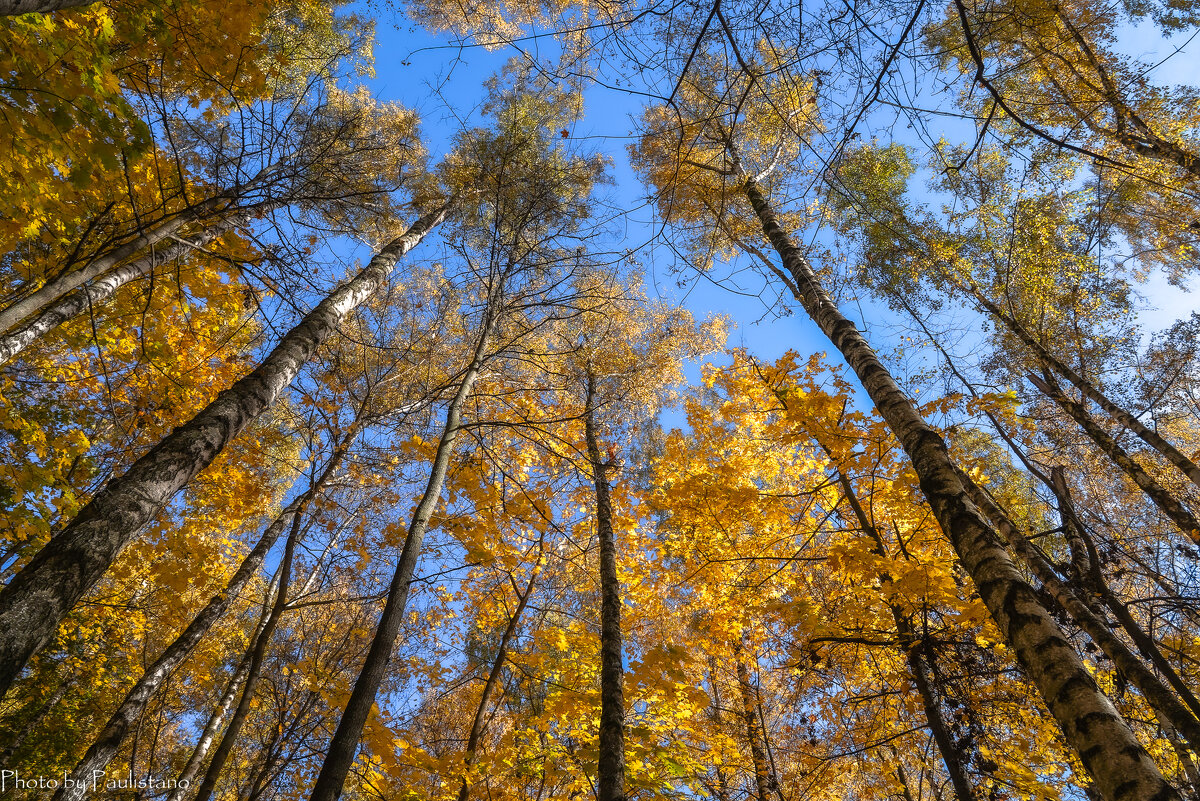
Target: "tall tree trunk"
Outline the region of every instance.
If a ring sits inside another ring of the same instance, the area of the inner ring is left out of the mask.
[[[927,722],[957,798],[961,801],[974,801],[975,792],[943,716],[920,649],[925,645],[924,639],[918,636],[909,618],[899,606],[889,604],[899,638],[913,682],[921,697]],[[883,558],[888,556],[884,540],[861,504],[848,477],[843,473],[840,467],[835,467],[836,475],[849,505],[859,526],[872,541],[875,552]],[[885,585],[891,582],[891,577],[885,574],[880,577]],[[822,444],[823,449],[832,459],[832,452]]]
[[[1135,482],[1164,514],[1186,535],[1195,543],[1200,544],[1200,521],[1139,465],[1129,455],[1092,417],[1082,404],[1068,398],[1047,369],[1041,377],[1032,374],[1027,377],[1038,389],[1070,415],[1103,453]]]
[[[470,795],[469,772],[475,761],[479,742],[484,732],[486,715],[490,700],[499,681],[503,666],[507,658],[508,650],[528,601],[533,594],[540,569],[541,551],[538,560],[533,567],[525,590],[519,597],[518,604],[511,616],[499,644],[483,689],[471,726],[466,745],[464,759],[464,767],[458,801],[469,801]]]
[[[1073,571],[1079,572],[1079,586],[1086,589],[1088,595],[1103,602],[1114,615],[1142,655],[1152,664],[1174,689],[1182,702],[1196,719],[1200,721],[1200,702],[1163,653],[1154,639],[1135,619],[1127,606],[1109,586],[1102,572],[1099,557],[1092,540],[1077,513],[1066,482],[1065,470],[1059,465],[1052,469],[1051,488],[1059,506],[1062,526],[1070,541],[1079,543],[1072,546]],[[1079,550],[1083,553],[1077,559],[1074,550]]]
[[[184,630],[163,652],[131,689],[96,739],[68,777],[72,782],[63,786],[54,796],[55,801],[79,801],[88,795],[89,778],[107,767],[133,723],[139,718],[150,699],[172,672],[183,662],[259,571],[267,555],[287,526],[293,520],[293,532],[306,507],[332,480],[360,427],[357,420],[345,438],[337,444],[326,466],[305,491],[280,512],[264,531],[259,541],[242,562],[224,590],[213,597]]]
[[[462,410],[483,367],[499,312],[493,305],[496,295],[490,295],[484,314],[483,327],[470,361],[447,409],[446,418],[425,489],[413,515],[373,640],[346,707],[335,731],[310,797],[311,801],[334,801],[339,797],[353,761],[368,717],[386,673],[404,615],[410,583],[420,554],[426,529],[441,496],[455,441],[462,424]]]
[[[1028,541],[995,500],[967,476],[960,473],[963,482],[972,500],[995,524],[1017,554],[1025,561],[1044,588],[1155,708],[1160,709],[1194,747],[1200,748],[1200,721],[1189,712],[1180,701],[1113,632],[1106,622],[1097,617],[1087,605],[1058,577],[1052,564]]]
[[[1173,801],[1179,798],[1108,698],[1101,691],[1034,590],[1016,568],[997,535],[967,495],[943,440],[923,419],[851,321],[844,317],[825,291],[805,258],[781,227],[776,216],[754,181],[747,180],[744,190],[769,240],[777,251],[805,310],[843,355],[912,462],[924,495],[998,626],[1087,769],[1094,778],[1105,801]]]
[[[271,606],[266,606],[250,639],[250,648],[246,650],[230,678],[224,691],[210,715],[192,752],[184,766],[177,776],[177,785],[167,797],[167,801],[181,801],[188,790],[192,785],[215,739],[221,724],[229,713],[239,695],[239,690],[248,676],[253,656],[254,648],[269,617]]]
[[[158,265],[182,257],[247,222],[250,213],[243,213],[228,218],[185,240],[180,240],[169,246],[114,268],[87,285],[78,289],[39,312],[0,338],[0,365],[9,360],[61,324],[108,300],[123,285],[150,272]]]
[[[27,294],[0,310],[0,333],[8,334],[24,320],[50,304],[62,299],[70,292],[106,273],[114,267],[142,251],[180,232],[185,226],[201,221],[213,213],[221,213],[221,206],[230,203],[266,181],[277,171],[279,165],[273,165],[262,170],[249,181],[207,198],[153,225],[130,240],[94,258],[83,266],[52,278],[36,290]],[[248,209],[227,209],[227,213],[237,213]],[[3,4],[7,0],[0,0],[0,16],[3,16]]]
[[[273,404],[323,342],[332,335],[343,318],[367,298],[388,278],[398,261],[447,215],[448,204],[421,217],[404,233],[381,250],[363,270],[320,302],[275,348],[254,371],[223,392],[190,421],[178,427],[119,477],[112,480],[0,592],[0,695],[6,692],[31,656],[51,639],[60,621],[106,571],[116,557],[173,496],[212,461],[247,425]]]
[[[607,474],[610,464],[602,459],[595,422],[596,378],[588,371],[584,417],[587,448],[595,491],[601,597],[601,710],[599,734],[598,781],[597,801],[625,801],[624,709],[620,583],[617,575],[615,542],[609,484]]]
[[[279,576],[275,599],[270,612],[255,641],[239,702],[219,743],[193,801],[208,801],[218,782],[225,763],[232,752],[242,727],[249,715],[251,705],[269,645],[279,621],[287,607],[287,598],[293,564],[294,551],[301,527],[301,514],[292,515],[291,523],[292,527],[285,545],[285,551],[279,570]]]
[[[773,801],[772,778],[764,748],[765,731],[760,728],[756,707],[754,690],[744,656],[744,648],[741,642],[736,642],[733,649],[738,688],[742,704],[742,716],[750,751],[758,796],[758,801]]]
[[[1027,346],[1037,359],[1067,380],[1087,398],[1094,402],[1110,416],[1156,450],[1200,487],[1200,467],[1177,448],[1156,432],[1146,426],[1132,414],[1118,405],[1087,379],[1055,356],[1034,337],[1022,324],[983,294],[976,286],[964,286],[965,290],[987,311]]]

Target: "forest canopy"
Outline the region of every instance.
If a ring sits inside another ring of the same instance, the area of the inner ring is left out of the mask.
[[[0,0],[0,798],[147,801],[653,801],[1176,801],[1200,799],[1200,325],[1191,294],[1200,254],[1200,7],[1189,0],[817,0],[469,0]]]

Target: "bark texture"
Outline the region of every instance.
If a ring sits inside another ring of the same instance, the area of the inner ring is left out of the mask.
[[[1200,744],[1200,723],[1170,690],[1113,632],[1106,622],[1098,617],[1057,575],[1053,566],[1043,554],[1028,541],[999,505],[985,491],[964,474],[963,481],[972,500],[994,523],[1015,551],[1027,564],[1046,590],[1153,706],[1166,716],[1194,747]]]
[[[63,323],[108,300],[121,286],[151,272],[155,266],[182,257],[246,222],[250,214],[240,214],[218,223],[189,239],[183,240],[112,269],[87,285],[76,290],[31,317],[0,338],[0,364],[10,360],[30,345]]]
[[[85,6],[92,4],[98,0],[0,0],[0,16],[8,16],[32,13],[38,13],[45,14],[60,10]]]
[[[320,346],[332,335],[343,318],[376,290],[392,272],[399,259],[444,218],[449,208],[448,204],[419,218],[407,231],[384,247],[358,274],[324,299],[287,335],[252,373],[236,382],[188,422],[174,430],[119,477],[109,482],[0,592],[0,695],[6,692],[31,656],[49,641],[62,618],[104,574],[112,562],[179,490],[216,458],[223,448],[276,400]]]
[[[525,590],[519,597],[518,604],[511,616],[503,634],[484,685],[480,700],[473,718],[466,745],[464,759],[464,771],[457,801],[469,801],[470,795],[469,771],[475,762],[479,743],[485,731],[486,714],[492,696],[499,681],[511,642],[516,633],[521,617],[534,590],[540,569],[540,561],[533,568]]]
[[[601,711],[600,715],[597,801],[625,801],[624,710],[620,587],[616,567],[616,549],[608,476],[609,463],[602,459],[595,422],[596,378],[589,374],[586,392],[584,419],[587,448],[595,491],[601,597]]]
[[[475,350],[447,410],[446,418],[425,489],[413,515],[377,628],[361,670],[331,741],[310,797],[311,801],[335,801],[340,796],[360,741],[363,729],[384,679],[404,615],[409,587],[421,550],[426,529],[441,496],[455,441],[462,424],[462,410],[483,367],[494,328],[496,311],[489,305]]]
[[[94,771],[104,771],[115,755],[121,743],[142,714],[150,700],[167,678],[187,657],[257,574],[268,554],[285,530],[289,522],[297,519],[309,502],[328,485],[341,463],[357,430],[355,427],[349,437],[339,444],[319,477],[299,496],[285,507],[265,529],[257,544],[244,559],[223,591],[214,596],[181,633],[146,670],[143,675],[128,693],[83,757],[67,777],[73,781],[69,785],[66,781],[54,796],[54,801],[79,801],[87,796]]]
[[[922,491],[998,626],[1064,732],[1067,742],[1076,750],[1105,801],[1174,801],[1180,795],[1165,779],[1120,714],[1100,690],[1035,591],[1016,568],[995,531],[969,499],[942,439],[923,419],[851,321],[844,317],[821,285],[814,271],[779,223],[773,210],[753,181],[747,180],[744,189],[767,237],[779,255],[804,309],[843,355],[912,462]]]
[[[1029,375],[1029,381],[1070,415],[1102,452],[1128,476],[1179,529],[1195,543],[1200,544],[1200,521],[1165,488],[1146,472],[1094,419],[1084,406],[1066,395],[1047,370],[1041,377]]]

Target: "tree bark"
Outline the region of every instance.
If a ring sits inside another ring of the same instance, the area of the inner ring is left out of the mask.
[[[259,541],[242,562],[223,592],[217,594],[193,619],[183,632],[170,644],[130,690],[86,753],[69,775],[70,785],[66,781],[54,796],[54,801],[80,801],[87,796],[91,777],[108,766],[131,727],[141,715],[150,699],[168,677],[188,656],[255,576],[290,520],[297,521],[307,505],[329,484],[347,452],[359,428],[357,421],[347,436],[338,444],[322,472],[305,491],[280,512],[264,531]]]
[[[244,213],[223,220],[187,240],[180,240],[169,246],[112,269],[87,285],[78,289],[39,312],[0,338],[0,365],[9,360],[61,324],[108,300],[121,286],[152,271],[157,265],[182,257],[246,222],[251,215]]]
[[[1189,712],[1180,701],[1113,632],[1057,575],[1053,566],[1024,536],[1000,506],[965,474],[960,475],[973,502],[990,517],[1016,553],[1025,561],[1044,588],[1154,707],[1162,712],[1194,748],[1200,746],[1200,721]]]
[[[1101,428],[1081,404],[1067,397],[1047,369],[1040,378],[1032,374],[1028,376],[1030,382],[1071,416],[1101,451],[1142,489],[1158,508],[1187,536],[1195,543],[1200,544],[1200,521],[1180,502],[1133,460],[1125,450],[1105,431]]]
[[[45,14],[60,10],[80,7],[90,5],[98,0],[0,0],[0,16],[8,16],[35,13]]]
[[[462,424],[462,410],[483,367],[498,314],[492,306],[494,298],[490,296],[481,333],[471,359],[447,410],[445,422],[425,489],[413,515],[377,628],[364,663],[330,744],[310,797],[311,801],[335,801],[340,795],[356,753],[362,732],[386,673],[404,615],[409,587],[420,553],[426,528],[441,496],[455,441]]]
[[[538,562],[532,567],[530,578],[524,591],[519,597],[518,604],[511,616],[497,648],[496,654],[485,682],[481,697],[471,724],[464,755],[464,767],[458,801],[469,801],[470,795],[469,772],[475,761],[478,746],[484,732],[486,712],[492,695],[499,680],[503,666],[506,661],[509,647],[518,627],[520,619],[534,590],[540,567],[541,553]]]
[[[754,690],[743,655],[744,651],[741,643],[735,643],[734,648],[735,669],[742,705],[742,716],[750,749],[751,759],[759,801],[773,801],[772,778],[764,749],[765,733],[760,727],[755,703]]]
[[[943,717],[920,650],[925,643],[916,633],[910,620],[898,606],[889,604],[900,642],[912,679],[921,697],[927,722],[957,798],[961,801],[973,801],[976,796],[948,727]],[[835,472],[858,525],[871,540],[877,554],[886,558],[887,553],[882,536],[862,506],[848,477],[837,467]],[[885,574],[880,577],[889,584],[892,578]],[[832,458],[832,452],[822,445],[827,455]]]
[[[847,361],[912,462],[920,487],[999,628],[1051,711],[1107,801],[1174,801],[1180,795],[1165,779],[1108,698],[1100,690],[1052,617],[1012,562],[997,535],[968,497],[942,438],[923,419],[851,321],[844,317],[825,291],[805,258],[781,227],[772,209],[753,181],[747,180],[744,190],[767,236],[791,277],[798,300]]]
[[[291,518],[292,528],[285,546],[285,552],[281,563],[275,599],[270,612],[254,644],[239,702],[220,741],[193,801],[208,801],[214,791],[224,765],[232,751],[244,723],[249,715],[252,700],[273,633],[287,606],[287,597],[293,563],[294,550],[300,529],[300,515],[297,511]]]
[[[594,411],[596,388],[596,377],[589,372],[587,380],[584,417],[587,448],[595,490],[597,530],[599,542],[599,567],[601,595],[601,711],[600,715],[597,801],[625,801],[624,709],[620,583],[617,576],[616,559],[617,553],[613,526],[610,490],[607,474],[610,464],[602,460],[596,428]]]
[[[1005,312],[975,287],[971,286],[966,289],[984,309],[1001,322],[1030,349],[1036,358],[1068,381],[1087,398],[1094,402],[1115,420],[1160,453],[1195,484],[1200,487],[1200,467],[1177,448],[1156,432],[1146,426],[1133,415],[1108,398],[1102,391],[1080,374],[1056,357],[1013,317]]]
[[[228,204],[263,183],[275,173],[279,166],[273,165],[262,170],[249,181],[207,198],[155,224],[129,241],[98,256],[79,268],[50,279],[47,283],[0,310],[0,333],[8,334],[23,321],[46,306],[64,298],[68,293],[97,278],[124,261],[133,257],[145,248],[150,247],[178,233],[187,225],[201,221],[211,214],[220,214],[222,204]],[[227,212],[251,211],[254,207],[247,209],[226,209]],[[3,15],[3,4],[7,0],[0,0],[0,16]]]
[[[332,335],[343,318],[367,298],[388,278],[398,261],[447,215],[449,203],[417,220],[405,233],[388,244],[353,278],[334,291],[289,332],[257,368],[221,394],[190,421],[178,427],[119,477],[111,481],[0,592],[0,695],[5,693],[32,655],[52,638],[59,622],[106,571],[116,557],[173,496],[212,461],[246,426],[272,405],[322,343]]]

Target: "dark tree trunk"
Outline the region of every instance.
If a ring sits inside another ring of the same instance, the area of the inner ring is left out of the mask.
[[[336,446],[330,459],[320,475],[268,525],[259,541],[242,562],[223,592],[216,595],[193,619],[183,632],[170,644],[130,690],[86,753],[69,775],[70,784],[65,783],[54,796],[55,801],[79,801],[88,795],[90,780],[95,771],[104,771],[132,726],[142,714],[151,698],[175,669],[183,662],[259,571],[267,555],[292,520],[294,532],[303,510],[332,480],[358,431],[359,423],[355,423],[346,438]]]
[[[484,364],[498,314],[490,296],[482,330],[470,361],[447,410],[445,422],[424,492],[414,512],[378,625],[368,653],[332,739],[310,797],[311,801],[337,801],[355,756],[364,727],[380,687],[383,683],[404,615],[409,587],[421,550],[426,529],[441,496],[455,441],[462,424],[462,411]]]
[[[968,497],[942,438],[925,422],[855,326],[841,314],[753,181],[747,181],[744,189],[767,237],[778,253],[805,310],[845,358],[913,464],[921,489],[1000,630],[1063,730],[1068,743],[1076,750],[1106,801],[1175,801],[1179,793],[1169,785],[1109,699],[1103,694],[1036,593],[1015,567],[998,536]]]
[[[190,421],[178,427],[119,477],[112,480],[0,592],[0,695],[6,692],[31,656],[51,639],[60,621],[105,572],[119,554],[178,491],[210,463],[249,424],[272,405],[322,343],[330,337],[347,314],[369,297],[390,275],[398,261],[447,215],[448,204],[422,217],[378,253],[363,270],[319,303],[276,347],[255,370],[222,393]]]
[[[480,740],[484,733],[487,710],[492,696],[499,681],[511,642],[516,633],[520,619],[534,590],[540,567],[540,552],[539,560],[532,569],[530,577],[524,592],[519,596],[518,604],[511,616],[499,644],[483,689],[480,700],[473,718],[466,745],[464,759],[465,770],[462,777],[458,801],[469,801],[470,793],[469,772],[475,761]]]
[[[601,597],[601,710],[599,734],[598,780],[597,801],[625,801],[624,710],[620,587],[616,567],[617,555],[607,474],[610,464],[602,459],[595,422],[596,378],[588,373],[584,417],[587,448],[595,491]]]

